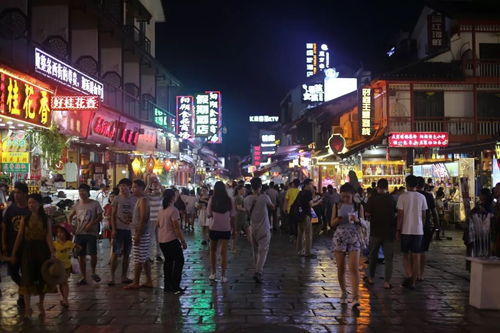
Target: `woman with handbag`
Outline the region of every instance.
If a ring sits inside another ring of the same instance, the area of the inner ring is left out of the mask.
[[[338,278],[342,293],[340,300],[341,304],[346,304],[348,299],[348,292],[346,287],[345,276],[346,257],[348,257],[348,264],[351,276],[352,300],[352,306],[356,307],[360,305],[359,300],[359,260],[361,248],[361,237],[358,228],[361,227],[361,218],[364,214],[363,207],[353,201],[355,190],[351,184],[347,183],[340,187],[340,203],[334,205],[332,211],[331,226],[335,230],[333,238],[333,251],[335,255],[338,272]]]

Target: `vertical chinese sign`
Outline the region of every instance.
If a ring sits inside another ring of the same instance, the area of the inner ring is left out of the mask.
[[[444,16],[439,13],[434,13],[428,16],[428,48],[430,51],[437,50],[443,47],[445,41],[444,37],[445,31],[445,25]]]
[[[221,129],[221,93],[218,91],[207,91],[209,98],[209,130],[208,143],[215,143],[217,144],[222,142]]]
[[[0,67],[0,115],[13,118],[43,127],[50,127],[51,123],[51,115],[50,100],[52,95],[48,90],[33,82],[23,75],[15,73]]]
[[[193,112],[194,106],[194,96],[176,96],[176,132],[182,140],[188,140],[193,138],[193,133],[194,127],[193,120],[194,116]]]
[[[205,137],[205,138],[209,136],[209,94],[200,94],[196,95],[195,118],[195,136],[198,137]]]
[[[318,73],[318,71],[323,71],[329,67],[329,52],[328,45],[323,43],[324,44],[319,45],[319,43],[306,43],[306,77],[312,76]]]
[[[372,132],[371,130],[372,124],[373,95],[373,90],[369,87],[365,87],[361,89],[360,101],[360,105],[358,106],[360,123],[360,131],[362,136],[370,136]]]

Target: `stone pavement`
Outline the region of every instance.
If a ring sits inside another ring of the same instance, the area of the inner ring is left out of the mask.
[[[107,287],[109,269],[106,264],[108,251],[107,240],[101,241],[99,271],[103,279],[101,283],[80,287],[75,285],[78,277],[72,277],[70,288],[70,308],[64,311],[59,304],[59,295],[47,296],[47,316],[42,322],[36,310],[30,323],[21,320],[15,305],[16,289],[2,268],[0,312],[0,331],[114,332],[274,332],[500,332],[500,312],[476,310],[468,305],[468,277],[464,263],[464,250],[459,233],[450,233],[455,239],[433,243],[429,257],[425,280],[413,291],[404,290],[399,285],[401,281],[400,255],[396,256],[393,290],[383,290],[383,280],[377,278],[375,286],[367,288],[364,284],[361,289],[361,305],[358,311],[339,304],[340,290],[337,281],[335,264],[329,251],[330,239],[324,236],[314,241],[319,259],[306,259],[297,257],[286,235],[274,234],[262,285],[256,285],[252,279],[252,268],[248,242],[243,238],[239,241],[240,251],[230,256],[228,277],[230,281],[224,285],[219,282],[212,286],[208,280],[207,250],[200,242],[198,230],[194,235],[188,235],[183,285],[188,287],[186,294],[180,297],[164,293],[161,288],[126,291],[119,286]],[[160,281],[161,265],[154,263],[155,284]],[[378,272],[382,273],[384,267],[380,266]]]

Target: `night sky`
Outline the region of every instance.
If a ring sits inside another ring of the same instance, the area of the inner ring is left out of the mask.
[[[223,122],[228,131],[221,146],[217,150],[221,153],[245,155],[249,151],[248,134],[248,116],[255,114],[279,115],[279,103],[287,92],[301,83],[305,77],[305,43],[313,41],[328,42],[332,66],[346,65],[355,70],[363,64],[367,67],[376,66],[389,48],[391,37],[400,30],[409,30],[415,23],[423,4],[423,0],[395,1],[375,1],[371,0],[345,1],[338,0],[322,1],[317,0],[299,1],[217,1],[163,0],[167,22],[157,25],[156,56],[182,83],[185,94],[208,90],[221,90],[223,102]]]

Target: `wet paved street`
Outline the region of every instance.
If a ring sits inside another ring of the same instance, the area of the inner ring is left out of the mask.
[[[315,242],[318,258],[309,260],[297,257],[286,235],[275,234],[265,272],[263,285],[256,285],[253,280],[249,245],[244,238],[239,241],[240,252],[230,255],[229,283],[210,285],[208,278],[207,250],[200,243],[199,234],[188,236],[183,285],[189,288],[183,297],[163,293],[161,288],[126,291],[119,286],[107,287],[109,272],[105,258],[108,252],[107,241],[102,241],[99,273],[103,279],[102,283],[80,287],[75,285],[77,278],[72,278],[70,288],[70,308],[62,311],[58,295],[47,296],[47,318],[41,322],[36,309],[31,322],[22,322],[15,305],[16,290],[2,266],[1,331],[134,332],[351,332],[500,332],[500,312],[476,310],[468,305],[468,275],[465,270],[460,233],[453,234],[454,241],[433,242],[425,280],[415,291],[403,290],[399,285],[401,281],[400,255],[396,258],[393,290],[383,290],[383,281],[377,277],[376,285],[368,289],[364,284],[361,289],[361,306],[357,312],[339,304],[340,291],[337,281],[335,265],[328,247],[331,241],[326,237],[320,237]],[[156,284],[160,280],[158,276],[161,266],[155,263],[154,271]],[[383,267],[379,266],[378,272],[382,273]]]

